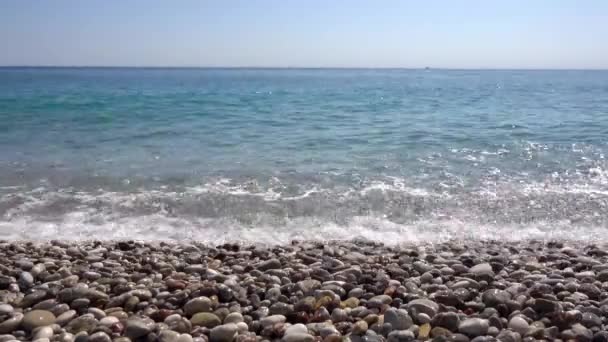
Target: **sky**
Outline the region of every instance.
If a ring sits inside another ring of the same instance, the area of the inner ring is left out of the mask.
[[[405,0],[174,0],[0,0],[0,65],[63,66],[106,66],[309,67],[498,68],[600,69],[608,69],[608,0],[427,0],[423,1]]]

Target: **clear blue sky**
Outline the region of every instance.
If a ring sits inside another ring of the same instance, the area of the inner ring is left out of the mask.
[[[477,0],[418,0],[367,0],[216,0],[0,0],[0,65],[80,65],[129,66],[234,66],[387,67],[509,68],[608,68],[608,0]]]

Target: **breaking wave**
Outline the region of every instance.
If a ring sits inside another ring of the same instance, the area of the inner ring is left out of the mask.
[[[513,240],[532,239],[598,240],[606,239],[608,199],[608,190],[604,184],[605,175],[602,170],[591,170],[586,174],[595,181],[562,182],[556,176],[553,182],[493,181],[486,180],[481,186],[468,188],[457,182],[442,182],[426,187],[411,186],[405,178],[385,177],[361,181],[358,185],[288,183],[273,176],[264,182],[220,178],[195,186],[162,186],[153,189],[135,188],[123,191],[37,188],[29,190],[17,187],[5,188],[0,199],[0,236],[5,239],[23,239],[32,240],[61,239],[72,240],[87,239],[196,240],[210,242],[288,243],[293,240],[342,240],[363,238],[391,244],[408,243],[434,243],[448,240],[493,239]]]

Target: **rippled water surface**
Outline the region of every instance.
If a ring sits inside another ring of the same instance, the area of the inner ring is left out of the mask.
[[[140,69],[0,68],[0,238],[18,239],[81,238],[196,239],[211,241],[287,242],[291,239],[341,239],[361,237],[393,243],[409,241],[431,242],[449,239],[492,239],[561,238],[583,240],[606,239],[608,228],[608,176],[605,157],[608,138],[608,71],[331,70],[197,69]]]

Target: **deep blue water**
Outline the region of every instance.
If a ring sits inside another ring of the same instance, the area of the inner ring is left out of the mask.
[[[608,176],[605,155],[608,148],[608,71],[340,70],[306,69],[178,69],[84,68],[0,68],[0,238],[111,238],[233,240],[283,243],[295,238],[338,239],[362,237],[390,242],[477,238],[539,238],[598,239],[608,235]]]

